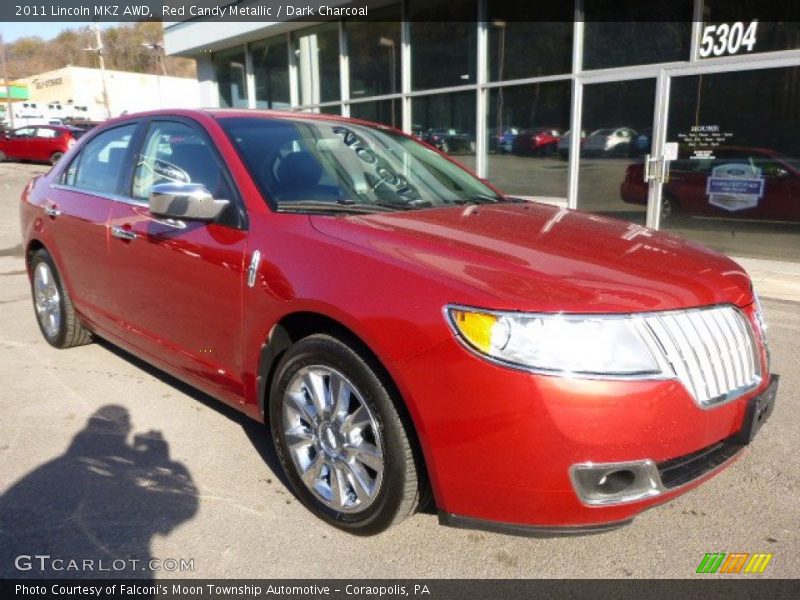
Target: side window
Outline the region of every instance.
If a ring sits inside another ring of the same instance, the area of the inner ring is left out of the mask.
[[[88,142],[81,152],[81,156],[76,167],[74,161],[67,170],[65,182],[83,190],[107,193],[116,193],[120,176],[123,172],[125,155],[137,124],[130,124],[103,132]],[[74,170],[70,181],[70,172]]]
[[[145,200],[149,197],[152,187],[157,184],[173,182],[180,183],[198,183],[204,185],[216,199],[232,199],[232,195],[225,178],[204,136],[192,127],[179,122],[155,122],[151,127],[136,164],[132,192],[134,198]]]
[[[29,128],[24,128],[18,129],[13,132],[13,137],[18,138],[29,138],[34,136],[35,129],[31,127],[27,127]]]
[[[49,128],[37,128],[35,136],[36,138],[40,138],[51,139],[59,137],[60,133],[56,130]]]

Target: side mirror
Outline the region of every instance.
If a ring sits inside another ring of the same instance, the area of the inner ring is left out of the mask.
[[[151,191],[149,199],[149,207],[151,214],[170,218],[191,220],[212,221],[218,217],[229,203],[229,200],[216,200],[202,184],[192,183],[165,183],[154,185]]]

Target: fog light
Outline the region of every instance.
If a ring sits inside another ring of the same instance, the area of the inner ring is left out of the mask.
[[[636,474],[631,469],[621,469],[609,472],[603,475],[597,482],[597,489],[605,494],[616,494],[622,492],[633,484],[636,478]]]
[[[613,505],[641,500],[662,493],[663,489],[657,468],[654,462],[649,459],[624,463],[585,463],[573,465],[570,470],[570,477],[574,488],[580,500],[585,504],[592,506]]]

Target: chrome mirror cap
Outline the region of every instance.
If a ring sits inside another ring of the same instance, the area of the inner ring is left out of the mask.
[[[149,199],[149,209],[153,215],[179,219],[213,221],[218,217],[229,203],[229,200],[216,200],[204,185],[196,183],[161,183],[153,186]]]

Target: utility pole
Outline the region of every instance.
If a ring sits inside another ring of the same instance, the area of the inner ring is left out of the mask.
[[[7,114],[9,121],[9,125],[11,130],[15,129],[14,122],[14,118],[12,106],[11,91],[11,86],[8,77],[4,43],[2,32],[0,32],[0,67],[2,67],[6,93]]]
[[[93,48],[86,48],[85,50],[97,53],[99,61],[99,65],[101,72],[102,85],[103,101],[107,119],[111,117],[111,113],[106,81],[105,70],[104,49],[101,36],[100,28],[97,23],[94,23],[88,27],[95,34],[96,46]]]
[[[163,107],[163,103],[161,81],[161,75],[166,76],[166,66],[162,56],[162,52],[164,47],[162,43],[158,42],[152,43],[143,43],[142,46],[154,52],[155,72],[157,82],[159,105],[159,109]]]

